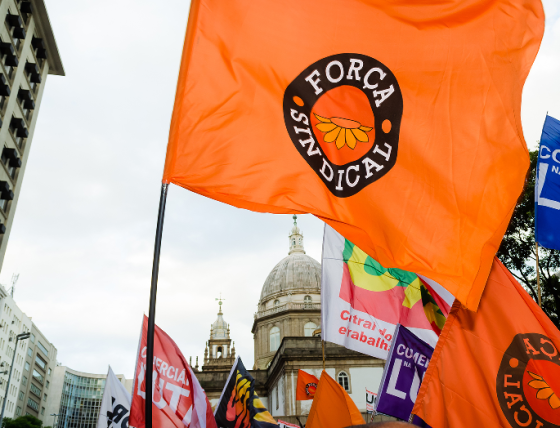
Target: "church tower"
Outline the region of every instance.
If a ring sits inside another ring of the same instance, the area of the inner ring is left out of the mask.
[[[206,345],[204,356],[204,362],[202,368],[203,371],[215,371],[230,370],[235,360],[235,347],[231,340],[229,326],[223,318],[222,305],[224,299],[218,299],[219,307],[218,317],[215,322],[211,325],[210,338]]]

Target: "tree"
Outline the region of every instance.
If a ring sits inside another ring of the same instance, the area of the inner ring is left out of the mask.
[[[519,199],[510,223],[497,254],[499,258],[536,301],[538,301],[536,270],[536,252],[534,232],[535,180],[536,167],[538,156],[538,150],[530,152],[530,168],[522,195]],[[560,328],[560,279],[558,275],[560,268],[560,251],[539,247],[539,270],[542,295],[542,308],[556,326]]]
[[[41,420],[31,415],[27,415],[25,416],[21,416],[15,419],[9,418],[8,417],[4,418],[2,424],[2,428],[41,428],[43,424]]]

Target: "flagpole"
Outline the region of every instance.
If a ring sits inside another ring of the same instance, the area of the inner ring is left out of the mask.
[[[323,370],[325,370],[325,344],[324,340],[321,340],[322,344],[322,358],[323,366]]]
[[[536,252],[536,265],[537,277],[538,297],[538,301],[539,307],[541,307],[542,309],[541,292],[540,276],[539,261],[538,247],[538,243],[536,240],[535,244]]]
[[[157,287],[159,268],[161,244],[165,211],[166,200],[168,191],[168,183],[162,183],[157,223],[155,241],[150,296],[148,325],[147,342],[146,373],[145,418],[146,428],[152,428],[152,410],[153,362],[155,319],[156,305]]]

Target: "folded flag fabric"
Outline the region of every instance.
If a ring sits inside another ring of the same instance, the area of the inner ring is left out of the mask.
[[[277,428],[278,425],[255,392],[254,383],[254,379],[245,368],[240,358],[238,356],[232,368],[216,408],[214,416],[217,423],[220,428]]]
[[[315,376],[308,373],[302,370],[298,370],[297,386],[296,393],[296,400],[309,400],[314,398],[319,380]]]
[[[110,366],[109,367],[99,413],[97,428],[128,428],[129,417],[131,404],[131,395],[126,389],[116,376]]]
[[[418,416],[433,428],[512,427],[560,427],[560,332],[500,261],[496,257],[478,312],[468,311],[455,302],[436,347],[423,381],[412,413]]]
[[[306,424],[306,428],[340,428],[355,425],[366,424],[358,408],[345,390],[323,370],[319,382],[313,403],[310,410]]]
[[[416,0],[329,0],[254,1],[250,0],[192,0],[169,136],[163,181],[241,208],[270,213],[311,213],[325,221],[385,267],[394,267],[424,275],[442,284],[470,309],[476,309],[495,255],[523,187],[529,160],[520,119],[522,87],[536,55],[544,32],[544,11],[540,0],[455,0],[422,2],[421,8]]]
[[[386,359],[395,328],[398,323],[408,328],[424,341],[434,346],[448,314],[454,297],[440,285],[420,275],[394,268],[386,269],[374,259],[326,224],[324,235],[322,269],[322,339],[379,358]]]

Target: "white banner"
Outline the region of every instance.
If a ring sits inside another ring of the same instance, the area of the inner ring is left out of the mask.
[[[116,376],[110,367],[109,367],[98,420],[97,428],[128,428],[129,415],[131,403],[131,395],[126,389]]]
[[[386,269],[326,224],[324,233],[323,250],[321,295],[322,307],[322,339],[368,355],[383,359],[387,359],[396,324],[401,323],[430,345],[435,346],[438,336],[434,329],[435,323],[428,319],[431,310],[435,310],[438,314],[437,322],[444,321],[453,301],[453,296],[433,281],[399,269]],[[425,311],[422,299],[429,299],[437,293],[434,305],[428,304]],[[441,306],[444,313],[438,312]]]

